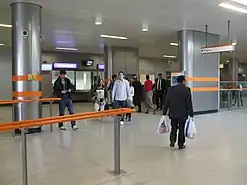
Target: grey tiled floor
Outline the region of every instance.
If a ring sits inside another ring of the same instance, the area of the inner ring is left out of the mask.
[[[247,115],[245,109],[228,112],[221,112],[216,114],[197,116],[195,119],[198,132],[197,138],[188,142],[188,147],[185,151],[171,150],[168,146],[168,135],[159,135],[155,133],[155,126],[160,116],[138,114],[134,114],[132,123],[122,128],[121,132],[122,136],[121,157],[122,169],[128,173],[116,178],[107,172],[112,169],[113,163],[113,127],[111,118],[105,118],[103,123],[96,120],[86,121],[82,121],[78,122],[80,129],[76,132],[69,130],[61,132],[54,128],[54,133],[50,133],[48,127],[44,127],[44,131],[40,134],[28,136],[28,157],[29,179],[30,185],[161,185],[165,184],[176,185],[246,185],[247,179],[247,136],[246,132],[247,128]],[[0,185],[21,185],[20,138],[13,139],[9,133],[0,133]],[[7,121],[11,119],[10,108],[1,108],[0,109],[0,122]],[[91,104],[76,104],[76,112],[81,112],[90,109]],[[46,106],[44,115],[48,114],[48,110]]]

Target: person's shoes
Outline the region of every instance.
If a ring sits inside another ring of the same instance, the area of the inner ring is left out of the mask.
[[[63,126],[59,127],[60,130],[65,130],[67,129]]]
[[[124,121],[122,119],[120,122],[120,126],[123,127],[124,125]]]
[[[74,131],[79,129],[77,125],[74,125],[72,128]]]
[[[149,114],[148,110],[147,112],[146,110],[145,114]]]
[[[179,150],[182,150],[186,148],[186,146],[184,145],[180,146],[179,145]]]
[[[155,115],[156,114],[156,110],[154,108],[153,114]]]
[[[128,118],[128,121],[131,122],[131,118]]]
[[[175,144],[174,143],[170,143],[170,147],[173,148],[175,147]]]
[[[139,113],[141,113],[141,110],[136,111]]]

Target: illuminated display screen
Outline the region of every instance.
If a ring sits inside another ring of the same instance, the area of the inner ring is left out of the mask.
[[[76,63],[53,63],[53,69],[77,69],[78,68],[78,64]]]
[[[51,71],[52,69],[52,64],[41,64],[41,70],[44,71]]]
[[[97,67],[98,70],[104,70],[105,69],[105,65],[103,64],[98,64]]]

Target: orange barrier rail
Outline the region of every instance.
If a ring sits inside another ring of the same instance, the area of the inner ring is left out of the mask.
[[[100,117],[116,115],[120,114],[124,114],[134,112],[134,110],[132,109],[127,108],[123,108],[121,109],[113,109],[104,111],[96,112],[88,112],[76,114],[61,116],[50,117],[37,119],[33,120],[27,120],[10,122],[0,123],[0,131],[4,131],[16,129],[25,128],[36,126],[48,125],[60,122],[69,122],[75,120],[91,119]]]
[[[90,119],[102,117],[107,116],[115,116],[114,119],[114,167],[113,174],[118,175],[121,173],[120,166],[120,127],[119,118],[115,115],[118,115],[135,112],[135,110],[128,108],[123,108],[119,109],[115,109],[97,112],[89,112],[77,114],[63,116],[59,116],[47,118],[43,118],[34,120],[29,120],[14,122],[0,123],[0,131],[6,131],[10,130],[21,129],[22,143],[21,141],[22,147],[21,146],[22,154],[22,179],[23,185],[28,185],[28,175],[27,154],[27,141],[26,132],[25,128],[27,128],[35,126],[39,126],[58,123],[59,122],[66,122],[76,120]]]
[[[53,114],[52,111],[52,105],[54,101],[59,101],[62,99],[60,98],[40,98],[42,99],[28,100],[0,100],[0,105],[12,105],[12,113],[13,111],[14,113],[14,108],[13,104],[14,105],[18,103],[22,103],[35,102],[39,101],[40,102],[49,102],[50,106],[50,116],[51,118]],[[52,132],[53,130],[52,123],[50,126],[50,131]],[[14,135],[15,135],[14,131],[13,134]]]

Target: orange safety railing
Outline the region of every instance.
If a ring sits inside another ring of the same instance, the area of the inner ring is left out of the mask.
[[[21,146],[22,154],[22,184],[24,185],[28,185],[28,169],[27,160],[28,162],[27,153],[27,140],[25,128],[27,128],[37,126],[48,125],[54,124],[60,122],[66,122],[76,120],[80,120],[97,118],[107,116],[114,116],[114,167],[113,174],[118,175],[121,173],[120,166],[120,125],[119,120],[116,116],[117,115],[125,114],[134,112],[135,110],[128,108],[121,108],[119,109],[115,109],[97,112],[89,112],[70,115],[45,118],[38,119],[32,120],[28,120],[12,122],[0,123],[0,132],[3,131],[13,130],[17,129],[21,129],[22,143],[22,148]]]
[[[29,120],[17,121],[12,122],[0,123],[0,131],[5,131],[17,129],[26,128],[37,126],[49,125],[54,124],[60,122],[68,122],[76,120],[90,119],[102,117],[106,116],[110,116],[122,114],[131,113],[135,111],[132,109],[126,108],[122,108],[120,109],[113,109],[104,111],[96,112],[88,112],[76,114],[61,116],[50,117],[37,119],[33,120]]]

